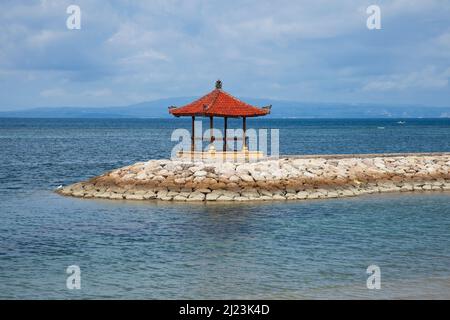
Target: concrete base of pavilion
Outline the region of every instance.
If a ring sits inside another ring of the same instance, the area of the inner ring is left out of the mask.
[[[177,153],[177,158],[181,160],[199,161],[212,162],[220,161],[227,162],[250,162],[255,161],[262,160],[266,158],[263,152],[259,151],[250,151],[246,150],[236,151],[217,151],[213,149],[208,151],[181,151]]]
[[[89,180],[62,187],[56,190],[58,194],[83,198],[95,198],[121,200],[203,201],[250,201],[273,200],[296,200],[347,197],[373,193],[390,192],[426,192],[431,191],[446,192],[450,197],[450,153],[422,153],[420,154],[336,155],[299,157],[293,156],[276,159],[265,159],[253,162],[193,161],[187,159],[153,160],[142,162],[107,172]]]

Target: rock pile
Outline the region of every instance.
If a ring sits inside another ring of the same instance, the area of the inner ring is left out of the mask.
[[[334,158],[330,157],[304,158],[283,158],[275,160],[265,160],[252,163],[213,163],[167,160],[152,160],[135,164],[111,171],[87,181],[73,184],[56,190],[59,194],[87,198],[94,198],[140,200],[157,199],[167,201],[238,201],[261,200],[296,200],[345,197],[371,193],[405,191],[428,191],[433,190],[450,191],[450,153],[440,155],[419,155]]]

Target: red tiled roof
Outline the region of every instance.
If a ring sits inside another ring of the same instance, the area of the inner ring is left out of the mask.
[[[270,107],[261,108],[253,106],[234,97],[221,89],[221,83],[216,82],[216,89],[195,101],[181,107],[175,108],[173,107],[169,108],[169,113],[175,116],[213,116],[226,117],[224,116],[233,117],[250,117],[263,116],[270,113]]]

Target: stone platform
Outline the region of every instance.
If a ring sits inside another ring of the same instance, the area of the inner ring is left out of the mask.
[[[55,191],[62,195],[86,198],[99,198],[119,200],[149,200],[156,199],[166,201],[240,201],[295,200],[346,197],[383,192],[426,191],[450,192],[450,153],[423,153],[421,154],[343,155],[290,156],[277,159],[267,159],[249,163],[217,162],[193,162],[189,160],[153,160],[138,163],[111,171],[88,180],[59,188]]]

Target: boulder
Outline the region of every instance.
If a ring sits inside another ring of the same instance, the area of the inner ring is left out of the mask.
[[[253,176],[252,178],[250,175],[246,174],[240,174],[239,177],[242,181],[249,182],[254,182]]]
[[[309,192],[303,191],[298,191],[296,195],[297,199],[307,199],[309,195]]]
[[[215,201],[222,195],[219,193],[215,193],[214,192],[206,194],[206,198],[204,198],[208,201]]]
[[[274,194],[272,197],[273,200],[286,200],[285,196],[284,196],[280,194]]]
[[[197,191],[192,192],[194,193],[189,194],[191,195],[187,198],[187,201],[203,201],[205,198],[205,194],[202,193]]]
[[[218,201],[231,201],[235,198],[224,195],[222,195],[220,196],[215,200]]]
[[[187,197],[186,197],[182,195],[177,195],[172,199],[175,201],[186,201]]]
[[[144,200],[144,199],[143,195],[127,194],[125,195],[125,199],[130,200]]]
[[[156,199],[156,193],[152,191],[147,191],[143,196],[144,199],[147,200],[152,199]]]
[[[207,173],[207,172],[203,170],[200,170],[193,173],[194,177],[206,177]]]

